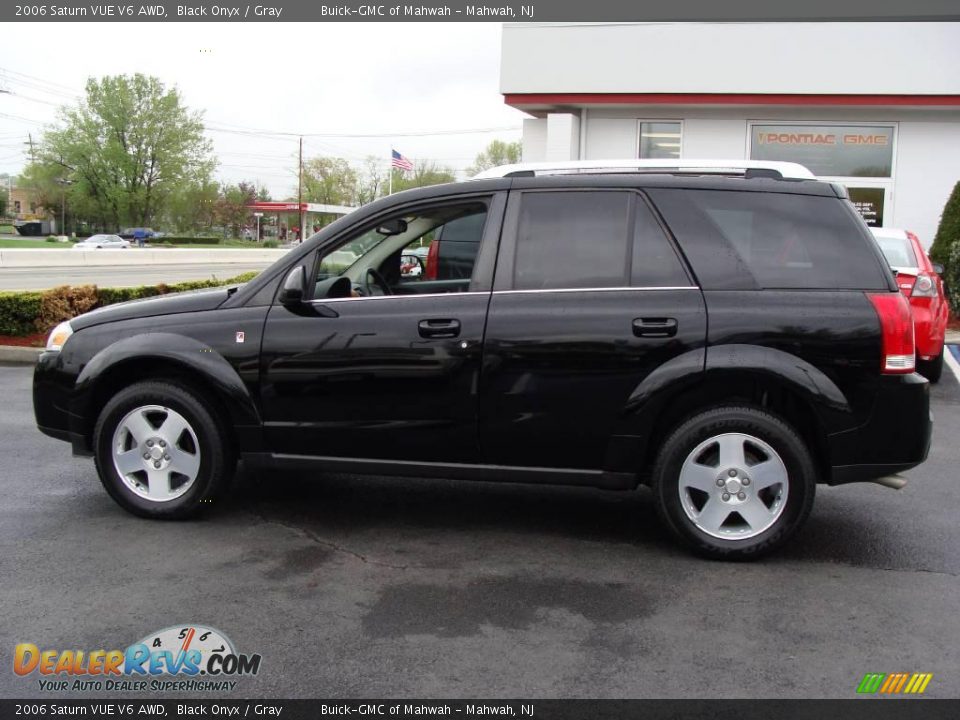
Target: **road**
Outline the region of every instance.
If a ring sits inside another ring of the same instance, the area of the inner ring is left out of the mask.
[[[39,290],[66,284],[72,285],[93,284],[104,287],[127,287],[156,284],[161,282],[169,284],[189,280],[207,279],[214,275],[219,278],[228,278],[245,272],[261,270],[268,266],[270,261],[256,262],[180,264],[163,265],[151,264],[136,267],[126,266],[87,266],[39,268],[35,267],[0,267],[0,291],[11,290]]]
[[[933,672],[928,697],[960,696],[960,531],[957,520],[960,443],[960,388],[949,372],[934,390],[935,438],[928,462],[907,474],[909,485],[899,492],[872,484],[820,489],[810,522],[785,552],[757,563],[731,564],[695,559],[676,547],[656,522],[649,494],[335,475],[322,478],[241,471],[233,492],[207,520],[181,523],[148,522],[126,515],[101,490],[91,460],[71,458],[68,446],[33,429],[28,367],[0,367],[0,438],[0,568],[0,632],[8,658],[0,678],[2,697],[62,697],[39,691],[37,676],[19,678],[9,670],[13,642],[33,642],[44,648],[120,649],[156,630],[183,623],[205,623],[226,632],[241,652],[262,654],[262,672],[213,697],[851,697],[865,672]]]

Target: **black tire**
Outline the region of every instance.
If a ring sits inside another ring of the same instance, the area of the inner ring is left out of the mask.
[[[781,419],[765,411],[749,407],[722,407],[703,412],[691,418],[676,428],[663,443],[654,467],[651,483],[659,515],[665,524],[681,542],[700,555],[715,559],[744,560],[756,558],[782,545],[807,519],[813,504],[817,479],[814,461],[804,441],[793,428]],[[714,537],[697,526],[684,509],[681,499],[680,472],[687,457],[703,442],[726,433],[741,433],[762,440],[779,455],[787,472],[788,486],[787,498],[779,516],[771,526],[753,537],[732,539]]]
[[[235,468],[235,456],[214,413],[197,392],[172,381],[158,380],[138,383],[119,392],[107,402],[100,415],[94,430],[95,462],[100,479],[107,492],[122,508],[135,515],[146,518],[178,520],[196,516],[212,507],[223,489],[227,486]],[[127,485],[117,470],[113,461],[113,438],[118,425],[131,410],[148,405],[157,405],[172,409],[185,418],[196,436],[200,458],[198,471],[192,485],[180,497],[162,502],[153,501],[140,496]]]
[[[935,384],[939,382],[943,371],[945,346],[943,347],[939,355],[932,360],[928,361],[918,360],[916,366],[917,372],[927,378],[931,384]]]

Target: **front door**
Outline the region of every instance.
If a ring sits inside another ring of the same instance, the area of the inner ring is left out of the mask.
[[[485,462],[499,465],[596,470],[611,469],[608,457],[629,454],[637,438],[623,435],[630,396],[651,372],[678,355],[705,347],[706,315],[702,297],[642,194],[627,189],[530,191],[511,191],[498,260],[485,341],[480,435]]]
[[[321,250],[310,270],[314,297],[297,306],[274,305],[268,314],[261,353],[262,401],[267,444],[273,453],[363,459],[476,463],[479,455],[477,436],[478,380],[491,277],[485,277],[479,252],[473,275],[449,279],[424,272],[425,256],[413,253],[428,246],[445,223],[482,214],[473,241],[495,252],[505,198],[485,196],[401,209]]]

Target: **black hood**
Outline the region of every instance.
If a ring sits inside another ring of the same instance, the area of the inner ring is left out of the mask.
[[[226,286],[215,288],[175,293],[123,302],[106,306],[81,315],[71,320],[71,325],[75,331],[95,325],[129,319],[210,310],[214,309],[223,303],[235,288]]]

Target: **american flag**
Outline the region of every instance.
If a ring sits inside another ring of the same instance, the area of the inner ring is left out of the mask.
[[[392,149],[391,167],[398,168],[404,171],[412,171],[414,168],[413,163],[402,155],[396,150]]]

